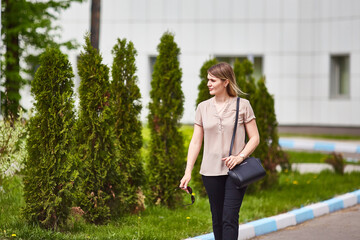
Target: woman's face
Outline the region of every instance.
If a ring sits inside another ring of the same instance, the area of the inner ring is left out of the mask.
[[[209,93],[212,95],[219,95],[224,94],[225,91],[226,93],[226,87],[228,83],[228,80],[224,81],[209,74],[207,75],[208,81],[207,85],[209,89]]]

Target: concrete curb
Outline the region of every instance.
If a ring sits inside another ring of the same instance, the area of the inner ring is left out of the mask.
[[[353,206],[360,203],[360,188],[359,190],[341,195],[325,201],[313,204],[297,209],[290,211],[290,212],[262,219],[253,221],[239,226],[239,235],[238,240],[248,239],[265,234],[279,230],[287,227],[299,224],[305,221],[310,220],[323,215],[343,209]],[[203,235],[192,238],[188,238],[187,240],[214,240],[214,236],[213,233]]]
[[[310,173],[320,173],[321,171],[328,170],[332,172],[334,172],[334,167],[327,163],[292,163],[291,166],[292,171],[297,171],[301,174]],[[346,164],[344,168],[344,173],[348,173],[356,171],[360,171],[360,165],[350,164]],[[276,168],[277,172],[281,172],[282,170],[280,165],[279,164]]]
[[[356,153],[360,153],[360,144],[357,142],[350,142],[332,141],[307,139],[298,139],[280,138],[279,141],[279,145],[284,148],[289,149],[301,149],[318,151],[339,152]]]

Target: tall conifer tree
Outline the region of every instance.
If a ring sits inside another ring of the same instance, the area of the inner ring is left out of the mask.
[[[34,108],[35,115],[30,119],[29,128],[29,137],[27,143],[28,158],[26,162],[24,185],[24,196],[26,204],[24,210],[24,215],[29,222],[38,223],[43,227],[52,229],[56,229],[66,221],[72,202],[72,197],[71,192],[77,172],[72,171],[73,162],[74,158],[69,154],[73,141],[72,130],[74,125],[73,98],[73,73],[69,62],[66,56],[57,49],[49,49],[41,56],[41,65],[37,71],[34,79],[32,83],[32,93],[35,99]]]
[[[151,100],[149,106],[149,110],[148,120],[151,134],[149,163],[147,168],[149,177],[148,181],[150,189],[147,195],[149,200],[153,203],[165,205],[170,207],[174,206],[176,199],[174,188],[178,186],[183,172],[182,172],[185,162],[185,153],[183,137],[179,130],[181,117],[183,113],[183,106],[184,96],[181,87],[181,82],[182,72],[178,59],[180,50],[174,40],[174,35],[166,31],[161,38],[161,41],[157,48],[159,54],[157,57],[152,78],[151,85],[152,89],[150,93]]]
[[[198,86],[198,92],[199,90],[198,96],[196,100],[196,106],[203,101],[204,101],[211,98],[213,96],[211,96],[207,85],[208,83],[208,77],[207,79],[208,72],[207,72],[209,68],[218,63],[217,59],[215,58],[214,58],[204,62],[203,66],[201,67],[199,75],[200,81],[199,85]]]
[[[255,151],[256,156],[263,160],[263,163],[266,169],[271,172],[275,172],[277,163],[275,156],[271,156],[273,153],[270,156],[270,148],[273,146],[278,146],[278,139],[277,132],[277,124],[274,106],[274,100],[272,96],[268,92],[265,83],[265,79],[261,78],[257,83],[257,90],[255,95],[254,108],[254,112],[256,112],[257,122],[258,128],[261,135],[261,141]]]
[[[234,71],[238,85],[243,92],[246,93],[246,98],[250,100],[251,104],[252,104],[256,91],[256,85],[255,80],[253,76],[253,65],[250,61],[246,59],[240,62],[240,60],[239,59],[235,59],[234,67]]]
[[[254,111],[256,115],[257,119],[257,125],[259,130],[261,141],[254,153],[254,155],[260,158],[265,168],[268,172],[264,182],[262,183],[263,187],[269,187],[277,182],[277,175],[276,166],[281,165],[282,167],[289,168],[289,164],[287,156],[282,150],[279,144],[279,138],[277,128],[278,125],[275,112],[275,104],[273,96],[269,93],[265,83],[265,77],[263,77],[257,81],[257,88],[256,93],[254,99]]]
[[[288,165],[287,157],[281,149],[278,142],[277,123],[274,105],[274,100],[267,90],[265,83],[265,78],[262,78],[256,82],[253,76],[253,64],[247,59],[241,62],[236,58],[234,66],[234,71],[237,78],[237,82],[239,86],[247,95],[245,96],[250,102],[253,108],[255,115],[260,137],[260,143],[252,155],[260,158],[264,166],[268,173],[265,180],[251,185],[249,190],[253,191],[261,187],[261,184],[264,187],[277,183],[277,176],[275,168],[277,164]]]
[[[119,211],[129,211],[133,212],[142,208],[139,195],[144,178],[144,174],[143,165],[140,153],[142,145],[142,136],[141,134],[142,124],[139,117],[142,107],[140,100],[141,96],[139,87],[137,85],[138,78],[135,74],[136,70],[135,57],[137,54],[132,42],[125,39],[118,39],[116,44],[113,48],[112,53],[114,57],[112,69],[112,79],[111,88],[113,101],[115,124],[115,133],[118,143],[117,145],[120,152],[119,166],[124,175],[124,186],[119,197],[118,207]]]
[[[99,224],[106,223],[110,216],[110,210],[109,203],[113,201],[119,194],[117,190],[121,188],[117,186],[121,183],[121,178],[119,174],[119,167],[116,161],[117,158],[114,146],[113,118],[110,103],[110,92],[109,69],[106,65],[102,64],[102,58],[98,51],[91,46],[90,39],[87,35],[85,39],[84,51],[81,54],[78,64],[79,75],[81,79],[79,90],[80,105],[79,118],[77,123],[78,135],[78,140],[79,168],[81,168],[81,176],[82,182],[80,183],[78,200],[80,206],[85,213],[84,217],[87,221]]]

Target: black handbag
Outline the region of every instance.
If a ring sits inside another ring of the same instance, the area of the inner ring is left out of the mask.
[[[246,186],[262,178],[266,175],[266,171],[265,170],[261,164],[260,159],[253,157],[248,157],[242,161],[240,164],[235,166],[233,169],[229,170],[228,174],[238,188],[241,188]],[[235,135],[237,128],[238,121],[239,103],[240,99],[238,96],[237,101],[236,114],[234,127],[229,154],[230,157],[232,150],[234,142]]]

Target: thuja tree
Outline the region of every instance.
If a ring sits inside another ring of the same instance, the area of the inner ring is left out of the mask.
[[[26,218],[29,222],[38,224],[43,227],[52,229],[56,229],[66,221],[72,202],[72,194],[73,184],[78,172],[72,170],[74,159],[69,153],[73,142],[72,131],[74,125],[73,98],[73,73],[67,57],[56,49],[49,49],[41,56],[41,65],[37,71],[34,78],[31,91],[35,98],[34,109],[35,115],[30,119],[27,144],[28,157],[25,164],[24,191],[24,197],[25,201],[24,214]]]
[[[265,78],[263,77],[257,81],[257,86],[256,93],[254,99],[254,111],[256,115],[257,119],[257,124],[261,140],[257,148],[253,154],[263,160],[262,161],[264,166],[268,173],[266,178],[262,185],[266,187],[270,186],[277,182],[277,175],[276,166],[279,165],[285,166],[288,165],[288,160],[286,155],[281,149],[279,145],[279,139],[277,129],[278,123],[277,123],[274,105],[274,100],[273,96],[269,93],[265,84]]]
[[[119,188],[117,185],[122,183],[119,173],[119,167],[116,161],[116,153],[114,145],[113,118],[110,103],[110,93],[109,70],[107,66],[102,63],[102,58],[98,51],[92,47],[88,35],[85,39],[84,49],[80,56],[78,64],[78,72],[81,79],[79,90],[80,105],[79,112],[79,118],[77,124],[77,148],[80,172],[82,181],[80,184],[77,198],[79,206],[85,212],[84,216],[87,221],[98,224],[106,223],[110,216],[110,210],[109,203],[117,197]]]
[[[239,59],[235,59],[234,67],[234,71],[238,85],[243,92],[246,93],[245,97],[250,100],[250,101],[253,105],[253,100],[255,96],[256,90],[256,85],[255,80],[252,75],[253,73],[253,65],[250,61],[246,59],[240,62],[240,60]]]
[[[182,71],[179,65],[178,59],[180,50],[174,41],[174,37],[170,32],[165,32],[161,38],[161,41],[157,48],[159,53],[156,60],[152,77],[151,85],[152,89],[150,93],[151,100],[149,104],[149,111],[148,120],[151,138],[150,145],[150,154],[147,168],[148,170],[148,178],[149,190],[146,195],[152,203],[165,205],[170,207],[174,206],[176,199],[174,188],[177,187],[182,176],[185,163],[185,152],[183,138],[179,129],[180,125],[179,121],[183,113],[183,106],[184,96],[181,87],[181,83]]]
[[[142,146],[142,136],[141,134],[142,124],[139,117],[142,107],[140,100],[141,96],[139,87],[137,85],[138,78],[135,74],[137,68],[135,62],[136,51],[132,42],[125,39],[118,39],[116,44],[113,48],[112,53],[114,57],[112,68],[112,74],[111,93],[113,101],[115,124],[115,133],[117,141],[118,150],[120,151],[119,162],[120,169],[124,176],[123,180],[125,184],[118,198],[117,205],[118,211],[128,211],[133,212],[142,208],[141,199],[139,198],[144,177],[144,173],[140,150]]]
[[[253,64],[248,60],[240,61],[236,59],[234,66],[234,71],[237,78],[237,82],[239,86],[246,94],[244,97],[250,101],[255,114],[260,137],[260,143],[254,152],[253,155],[261,159],[264,166],[268,173],[264,181],[251,185],[250,191],[271,185],[277,182],[276,165],[280,164],[285,165],[287,164],[287,160],[286,156],[280,147],[278,142],[277,123],[274,105],[274,99],[269,93],[266,87],[264,77],[256,82],[253,76]]]
[[[198,96],[196,100],[196,106],[203,101],[204,101],[211,98],[207,84],[208,82],[207,76],[208,74],[207,70],[212,66],[218,63],[217,59],[213,58],[204,62],[203,66],[201,67],[199,76],[200,80],[200,82],[198,86]],[[192,183],[191,183],[200,195],[204,196],[206,195],[206,191],[203,185],[202,181],[201,176],[199,173],[203,155],[203,146],[202,146],[197,159],[194,166],[192,177]]]
[[[204,101],[212,97],[209,92],[208,85],[207,87],[208,81],[208,77],[207,79],[208,72],[207,72],[209,68],[218,63],[217,59],[215,58],[214,58],[204,62],[203,66],[201,67],[199,75],[200,81],[199,85],[198,86],[198,96],[196,100],[196,106],[203,101]]]

